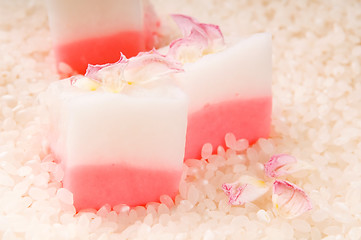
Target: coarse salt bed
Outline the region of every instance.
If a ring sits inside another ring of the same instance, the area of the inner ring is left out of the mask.
[[[113,206],[123,203],[132,206],[143,205],[149,202],[159,201],[160,196],[166,194],[174,198],[177,193],[181,176],[184,151],[187,109],[187,98],[183,92],[172,84],[172,76],[163,76],[164,71],[168,74],[178,71],[166,57],[156,52],[152,51],[129,59],[122,58],[116,64],[111,64],[91,66],[88,70],[86,76],[72,78],[53,83],[43,97],[51,115],[51,127],[50,144],[53,152],[64,168],[63,186],[74,194],[74,204],[77,209],[94,208],[98,209],[107,203]],[[155,68],[160,73],[154,72]]]
[[[100,5],[98,1],[90,0],[79,0],[75,2],[67,0],[62,1],[52,0],[47,0],[50,27],[53,35],[55,53],[58,64],[58,71],[63,74],[68,75],[74,72],[84,74],[88,64],[102,64],[117,61],[121,51],[128,57],[136,56],[139,52],[152,48],[154,43],[154,34],[159,23],[148,1],[144,0],[103,0]]]
[[[218,209],[219,200],[226,198],[220,188],[222,183],[236,178],[241,172],[232,172],[235,163],[248,173],[254,171],[252,163],[243,152],[239,153],[231,149],[223,149],[219,155],[225,159],[224,164],[207,169],[208,161],[199,161],[199,165],[193,163],[192,171],[185,173],[183,180],[189,187],[193,185],[200,191],[200,201],[185,214],[178,206],[183,199],[180,195],[176,196],[174,207],[170,209],[170,220],[164,225],[158,224],[159,216],[155,209],[159,204],[147,204],[146,209],[153,218],[153,223],[146,229],[143,218],[128,216],[128,211],[119,213],[117,218],[96,215],[96,211],[87,210],[75,215],[74,209],[66,209],[56,196],[56,190],[62,187],[59,182],[61,177],[55,179],[51,172],[48,186],[43,189],[51,196],[44,200],[32,200],[28,191],[33,185],[34,177],[49,170],[27,162],[34,157],[41,159],[48,154],[47,145],[43,145],[41,137],[35,137],[48,125],[44,114],[40,113],[36,99],[41,90],[37,87],[32,89],[31,85],[36,82],[47,84],[59,78],[54,69],[54,54],[43,0],[21,1],[0,1],[0,168],[13,179],[15,185],[9,186],[0,185],[0,238],[53,240],[68,239],[172,239],[182,240],[202,239],[208,230],[212,231],[218,239],[237,239],[242,238],[251,240],[270,239],[361,240],[360,216],[361,210],[360,197],[361,141],[359,133],[361,114],[360,108],[361,86],[360,80],[361,64],[359,52],[361,23],[360,16],[361,2],[356,0],[310,1],[241,1],[237,0],[221,1],[175,1],[151,0],[164,22],[171,21],[167,15],[175,12],[186,13],[203,21],[220,25],[227,39],[231,35],[242,36],[265,31],[272,33],[273,59],[272,89],[273,95],[272,131],[271,135],[275,153],[289,153],[311,165],[315,169],[306,174],[286,176],[286,180],[297,180],[297,184],[308,192],[315,208],[310,213],[296,218],[305,221],[312,227],[309,233],[296,230],[291,221],[270,212],[271,223],[262,222],[256,215],[259,209],[271,209],[270,195],[252,207],[235,206],[226,214]],[[32,121],[16,121],[15,117],[20,108],[13,110],[18,104],[34,113]],[[266,150],[260,144],[252,145],[256,152],[254,160],[264,159]],[[34,172],[21,178],[17,172],[22,166],[31,166]],[[1,99],[5,95],[10,95],[14,102]],[[83,214],[86,219],[84,225],[78,220]],[[229,176],[228,180],[220,175],[217,171]]]

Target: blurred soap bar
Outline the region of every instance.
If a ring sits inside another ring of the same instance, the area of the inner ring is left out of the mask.
[[[179,83],[190,99],[185,158],[199,158],[203,143],[210,143],[215,147],[221,145],[225,146],[224,138],[227,133],[233,133],[238,139],[243,138],[247,139],[250,143],[254,143],[258,138],[267,138],[270,132],[272,105],[271,80],[271,35],[266,33],[262,33],[253,35],[227,47],[221,51],[203,56],[194,63],[184,63],[185,72]]]
[[[118,61],[120,51],[127,57],[136,56],[139,52],[153,48],[154,42],[154,35],[159,23],[149,2],[145,0],[78,0],[74,1],[70,0],[47,0],[49,23],[53,39],[55,55],[57,63],[57,68],[60,74],[69,76],[75,73],[84,74],[88,64],[101,64]]]
[[[115,205],[122,204],[133,206],[159,201],[159,197],[164,194],[174,197],[177,193],[182,172],[182,166],[184,155],[188,100],[185,94],[176,86],[168,83],[168,79],[148,82],[148,71],[141,73],[133,69],[120,73],[124,66],[119,67],[112,65],[104,68],[94,75],[102,81],[96,81],[89,77],[78,76],[52,83],[43,98],[50,112],[51,119],[50,144],[53,153],[63,166],[65,174],[63,181],[64,186],[74,194],[74,204],[77,210],[89,208],[94,208],[98,209],[105,204]],[[137,82],[127,81],[122,88],[110,89],[117,84],[108,84],[112,79],[118,81],[120,77],[134,75]],[[138,60],[136,68],[142,69]],[[149,68],[157,68],[157,63]],[[151,58],[145,58],[146,63]]]

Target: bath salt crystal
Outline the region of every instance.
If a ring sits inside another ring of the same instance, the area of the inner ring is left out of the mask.
[[[160,196],[166,194],[173,198],[177,193],[182,174],[187,116],[187,96],[176,86],[172,83],[174,79],[173,75],[182,71],[178,63],[154,50],[141,53],[135,57],[127,59],[123,54],[118,62],[112,64],[96,65],[90,65],[84,76],[79,75],[52,83],[47,91],[44,104],[50,114],[52,130],[49,134],[51,150],[56,157],[64,171],[59,167],[54,171],[53,176],[57,181],[63,180],[63,186],[74,193],[74,204],[77,210],[89,208],[99,209],[105,204],[110,204],[112,207],[122,203],[131,206],[144,205],[148,202],[159,201]]]
[[[60,190],[59,188],[56,194],[57,198],[59,198],[59,200],[66,204],[70,204],[69,205],[73,204],[73,194],[68,190],[64,188],[60,188]]]
[[[238,41],[234,39],[224,39],[220,29],[217,25],[200,23],[195,19],[184,15],[176,14],[171,16],[181,30],[184,37],[175,40],[170,44],[168,54],[183,63],[185,73],[180,75],[178,83],[189,96],[189,104],[185,159],[200,157],[203,144],[208,142],[214,146],[225,145],[224,136],[228,133],[233,133],[237,139],[246,139],[252,144],[256,142],[258,138],[267,138],[270,131],[272,97],[271,88],[271,36],[266,33],[256,34]],[[227,143],[240,150],[246,149],[243,144]],[[200,93],[199,89],[204,89]]]
[[[117,61],[120,51],[128,57],[134,56],[141,52],[153,48],[158,25],[160,24],[149,2],[140,0],[103,0],[100,5],[97,1],[91,2],[84,0],[80,0],[75,3],[69,0],[61,1],[51,0],[47,0],[47,4],[50,29],[52,34],[54,44],[54,48],[58,71],[65,76],[74,73],[84,74],[88,64],[103,64]]]

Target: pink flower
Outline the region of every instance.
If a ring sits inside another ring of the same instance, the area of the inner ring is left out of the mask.
[[[312,209],[312,205],[306,193],[302,189],[295,185],[287,181],[276,180],[273,184],[273,191],[272,200],[275,212],[282,216],[286,218],[294,218],[302,214],[311,209]]]
[[[265,194],[269,190],[269,186],[263,181],[259,179],[254,178],[250,176],[242,176],[238,181],[231,183],[226,183],[222,185],[222,189],[229,198],[229,203],[232,205],[242,205],[246,203],[251,202],[257,199]]]
[[[204,54],[211,53],[209,52],[215,51],[224,46],[224,39],[222,33],[218,25],[200,23],[191,17],[179,14],[175,14],[171,16],[181,30],[183,35],[183,38],[178,39],[172,42],[170,45],[169,55],[174,57],[177,59],[182,59],[188,62],[194,61],[199,58]]]
[[[297,159],[287,154],[279,154],[271,157],[271,158],[265,165],[264,163],[264,168],[266,176],[270,177],[275,178],[286,175],[295,171],[294,167],[297,162]]]

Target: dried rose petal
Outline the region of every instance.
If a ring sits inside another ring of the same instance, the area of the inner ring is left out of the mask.
[[[266,176],[270,177],[275,178],[286,175],[295,171],[295,164],[297,163],[297,159],[294,157],[290,155],[286,154],[280,154],[272,156],[268,162],[264,164],[264,168]]]
[[[179,14],[175,14],[171,16],[181,30],[183,35],[183,38],[173,41],[170,45],[169,55],[175,57],[176,59],[180,59],[184,62],[192,62],[204,55],[218,50],[224,46],[224,39],[222,33],[220,29],[217,25],[200,23],[191,17]]]
[[[123,65],[127,64],[128,60],[122,53],[119,54],[121,54],[120,58],[117,62],[113,63],[109,63],[98,65],[94,65],[88,64],[88,67],[84,76],[88,77],[95,80],[101,81],[101,79],[99,79],[98,72],[103,69],[106,69],[110,67]]]
[[[269,190],[269,186],[262,180],[249,176],[242,176],[239,180],[233,183],[226,183],[222,185],[222,189],[229,198],[229,203],[232,205],[242,205],[246,203],[251,202],[257,199],[265,194]]]
[[[161,79],[171,74],[183,71],[180,63],[169,57],[161,54],[154,49],[148,52],[143,52],[132,58],[128,59],[122,54],[118,62],[99,65],[89,65],[84,77],[100,82],[107,91],[116,92],[120,92],[125,86],[135,84],[145,84]],[[73,86],[77,80],[76,78],[71,81]]]
[[[198,21],[191,17],[185,15],[179,14],[174,14],[172,15],[171,15],[173,19],[181,30],[184,37],[186,37],[192,34],[192,32],[198,32],[210,41],[222,40],[222,43],[224,40],[223,35],[218,25],[199,23]]]
[[[229,196],[232,194],[233,190],[233,184],[227,183],[226,183],[222,185],[222,189],[228,197]]]
[[[302,189],[295,185],[287,181],[276,180],[273,185],[273,191],[272,200],[275,212],[282,216],[286,218],[294,218],[302,214],[311,209],[312,209],[312,205],[306,193]]]
[[[129,84],[137,83],[142,84],[148,83],[152,81],[157,80],[161,78],[166,75],[183,71],[181,64],[173,59],[165,55],[160,54],[159,52],[154,49],[148,52],[141,52],[136,56],[129,59],[128,63],[124,72],[124,80]]]

